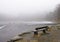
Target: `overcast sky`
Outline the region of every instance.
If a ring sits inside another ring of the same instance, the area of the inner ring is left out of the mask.
[[[60,0],[0,0],[0,21],[3,20],[16,20],[25,21],[25,20],[29,21],[27,20],[32,21],[39,20],[37,21],[41,20],[44,21],[46,16],[48,12],[54,11],[54,9],[55,9],[57,4],[60,4]],[[42,17],[42,15],[43,15],[43,16]]]

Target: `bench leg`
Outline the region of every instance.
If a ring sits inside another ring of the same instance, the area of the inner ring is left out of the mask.
[[[43,31],[44,35],[46,32],[44,29]]]
[[[38,35],[38,31],[34,31],[34,35]]]

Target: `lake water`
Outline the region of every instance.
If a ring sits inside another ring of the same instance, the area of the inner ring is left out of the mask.
[[[5,42],[9,40],[13,37],[24,32],[32,31],[33,30],[37,27],[47,26],[45,25],[47,24],[43,25],[45,24],[40,25],[42,24],[33,24],[21,23],[10,23],[6,24],[2,24],[4,25],[2,26],[7,25],[1,29],[0,32],[0,42]],[[49,26],[50,26],[50,25],[49,24]]]

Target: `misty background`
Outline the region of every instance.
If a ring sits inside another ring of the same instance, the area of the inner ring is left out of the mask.
[[[45,25],[50,26],[51,24],[50,25],[46,24],[43,23],[49,23],[58,22],[59,24],[60,20],[60,0],[0,0],[0,42],[5,42],[9,40],[13,37],[21,33],[31,31],[35,29],[36,27],[47,26]],[[42,23],[44,24],[39,24]],[[24,24],[25,23],[27,24]],[[30,23],[31,23],[31,24],[30,25]],[[60,27],[60,24],[59,25]],[[52,26],[53,26],[53,25],[52,24]]]
[[[60,16],[59,13],[57,13],[58,11],[57,11],[58,10],[58,6],[60,7],[59,4],[60,4],[60,0],[0,0],[0,22],[11,22],[11,21],[19,21],[20,22],[20,21],[54,21],[55,22],[58,21],[60,19]],[[59,8],[60,9],[60,8]],[[60,11],[59,12],[60,12]]]

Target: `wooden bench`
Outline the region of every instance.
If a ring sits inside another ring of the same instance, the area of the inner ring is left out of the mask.
[[[35,28],[34,33],[34,34],[38,35],[38,31],[43,31],[43,33],[47,33],[45,32],[48,31],[49,27],[47,26],[43,26],[45,27],[41,27]]]

